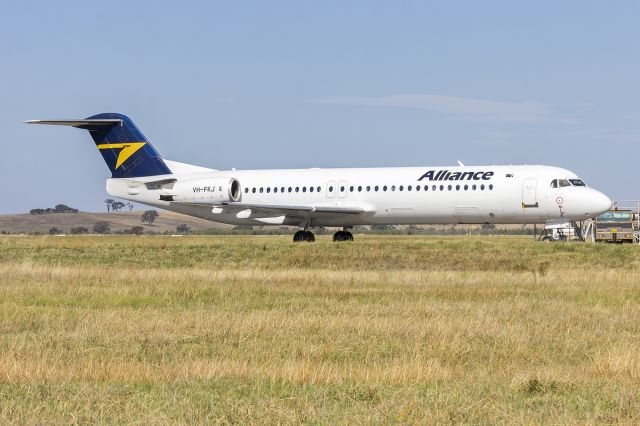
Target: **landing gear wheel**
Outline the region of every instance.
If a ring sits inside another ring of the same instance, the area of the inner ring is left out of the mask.
[[[334,234],[333,239],[334,242],[347,241],[353,241],[354,239],[352,234],[348,231],[338,231]]]
[[[550,236],[546,236],[541,240],[544,242],[554,242],[554,239]]]
[[[295,233],[293,237],[293,241],[296,242],[313,242],[315,241],[315,237],[313,233],[309,231],[304,230],[300,230]]]

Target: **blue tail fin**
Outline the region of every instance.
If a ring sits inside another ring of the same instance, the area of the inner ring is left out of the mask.
[[[87,118],[84,123],[74,126],[88,130],[111,172],[113,178],[122,178],[152,176],[172,173],[162,159],[160,155],[142,133],[128,117],[122,114],[108,113],[102,113]]]
[[[85,119],[75,120],[29,120],[24,122],[28,124],[42,124],[71,126],[88,130],[111,172],[113,178],[123,178],[153,176],[171,174],[171,172],[157,151],[128,117],[122,114],[110,113],[102,113]]]

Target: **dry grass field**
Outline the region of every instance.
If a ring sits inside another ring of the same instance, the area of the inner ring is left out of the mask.
[[[329,237],[320,237],[315,244],[292,244],[289,237],[82,237],[0,237],[0,422],[5,423],[325,423],[329,424],[414,423],[640,423],[640,247],[536,243],[531,239],[508,237],[357,237],[355,243],[331,244]]]

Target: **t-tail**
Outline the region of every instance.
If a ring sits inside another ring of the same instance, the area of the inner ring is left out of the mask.
[[[76,120],[29,120],[24,123],[33,124],[64,125],[88,130],[96,145],[103,157],[112,174],[112,178],[129,178],[164,175],[172,173],[158,152],[129,118],[123,114],[111,113],[102,113],[84,119]]]

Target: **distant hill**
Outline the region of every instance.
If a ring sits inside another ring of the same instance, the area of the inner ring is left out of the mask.
[[[61,229],[66,233],[70,233],[71,228],[81,226],[91,230],[95,223],[99,221],[105,221],[109,223],[112,232],[116,232],[128,230],[135,226],[143,226],[146,232],[152,231],[161,233],[166,231],[175,232],[177,225],[186,224],[193,230],[198,230],[214,228],[231,228],[231,226],[217,223],[173,212],[158,210],[159,216],[152,225],[140,222],[143,211],[99,213],[89,212],[47,214],[33,215],[28,213],[22,214],[16,214],[0,215],[0,232],[11,233],[39,233],[47,234],[50,228],[55,227]]]

